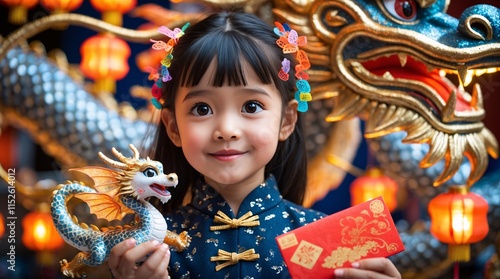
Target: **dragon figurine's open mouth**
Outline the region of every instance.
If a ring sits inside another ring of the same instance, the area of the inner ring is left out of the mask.
[[[169,191],[168,192],[167,187],[159,184],[153,183],[155,184],[150,185],[150,188],[157,193],[162,196],[169,196],[171,195]]]

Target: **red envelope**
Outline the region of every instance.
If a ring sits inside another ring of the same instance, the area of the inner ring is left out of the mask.
[[[381,257],[387,257],[405,250],[404,246],[393,221],[390,213],[382,198],[379,197],[349,208],[279,236],[276,239],[291,275],[294,279],[311,278],[319,279],[326,278],[334,278],[334,269],[341,267],[350,267],[353,262],[366,258]]]

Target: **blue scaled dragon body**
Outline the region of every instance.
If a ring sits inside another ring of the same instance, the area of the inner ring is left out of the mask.
[[[178,180],[176,173],[163,174],[163,166],[160,162],[147,159],[139,159],[139,154],[135,146],[129,145],[135,155],[131,158],[126,157],[113,148],[113,153],[121,162],[113,161],[100,152],[99,155],[105,162],[122,171],[117,171],[100,167],[85,167],[72,170],[89,176],[95,182],[92,188],[76,182],[64,184],[54,193],[51,205],[51,213],[56,229],[66,242],[81,251],[69,262],[65,259],[61,261],[61,270],[64,275],[71,277],[80,276],[79,269],[84,266],[97,266],[102,264],[108,257],[112,248],[117,244],[129,238],[134,238],[137,244],[150,240],[156,240],[161,243],[165,242],[176,247],[181,250],[189,245],[190,238],[185,232],[177,235],[169,231],[165,220],[161,213],[144,198],[156,197],[163,203],[168,202],[171,197],[167,187],[176,187]],[[67,212],[67,201],[73,197],[82,200],[90,207],[90,211],[99,217],[109,220],[120,220],[126,215],[131,213],[136,215],[137,224],[98,229],[95,225],[79,224],[75,223],[76,219]]]

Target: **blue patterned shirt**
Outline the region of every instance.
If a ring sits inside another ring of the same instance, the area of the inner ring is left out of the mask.
[[[283,199],[280,194],[274,177],[270,176],[267,180],[251,192],[243,201],[236,216],[226,201],[212,187],[201,181],[195,187],[192,202],[173,213],[166,216],[169,230],[179,233],[186,230],[192,238],[191,244],[185,251],[179,252],[172,250],[170,264],[170,278],[291,278],[274,237],[322,218],[324,214],[314,210],[305,208]]]

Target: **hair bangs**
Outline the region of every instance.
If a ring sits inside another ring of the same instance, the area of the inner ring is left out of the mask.
[[[256,41],[255,39],[230,29],[229,31],[219,32],[202,37],[190,46],[184,57],[192,57],[191,61],[184,61],[182,71],[181,86],[189,87],[196,86],[207,72],[209,67],[212,62],[216,62],[214,71],[211,75],[211,82],[213,86],[220,87],[227,83],[230,86],[243,86],[247,84],[244,73],[244,68],[246,64],[252,69],[264,84],[269,84],[273,82],[272,73],[276,72],[280,69],[269,63],[269,51],[265,49],[267,44]]]

